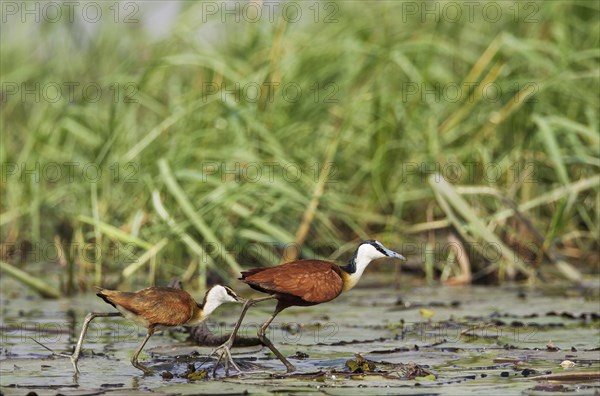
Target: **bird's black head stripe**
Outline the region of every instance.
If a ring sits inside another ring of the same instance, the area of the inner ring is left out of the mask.
[[[227,292],[228,295],[234,298],[238,297],[237,296],[237,295],[232,289],[227,286],[223,286]]]
[[[378,241],[374,240],[367,240],[369,241],[365,241],[365,243],[368,243],[378,250],[381,253],[386,256],[388,256],[388,253],[383,249],[381,244]]]

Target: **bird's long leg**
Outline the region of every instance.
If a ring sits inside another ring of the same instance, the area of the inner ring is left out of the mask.
[[[119,312],[101,313],[95,312],[91,312],[86,315],[78,341],[75,350],[73,354],[69,356],[73,365],[75,372],[75,374],[79,374],[79,370],[77,364],[83,344],[83,340],[90,324],[93,319],[97,317],[111,317],[122,316]]]
[[[151,374],[151,370],[145,366],[139,363],[138,362],[138,357],[147,342],[153,334],[154,333],[154,329],[151,325],[148,329],[148,330],[147,334],[141,344],[135,352],[131,360],[131,364],[135,367],[141,370],[146,374]]]
[[[228,340],[224,343],[215,349],[209,356],[209,357],[221,351],[215,364],[213,370],[213,377],[215,377],[216,371],[225,354],[227,357],[225,363],[225,372],[227,377],[229,370],[229,362],[239,373],[241,370],[233,360],[230,350],[233,345],[236,336],[240,326],[247,311],[256,301],[251,300],[247,300],[244,305],[239,318]]]
[[[226,375],[228,375],[228,363],[230,362],[237,371],[241,373],[241,370],[233,360],[230,350],[233,345],[235,338],[243,320],[249,308],[257,303],[275,298],[275,296],[262,297],[264,298],[252,299],[246,300],[237,322],[228,340],[220,346],[215,349],[207,358],[209,358],[221,350],[218,359],[213,369],[213,378],[219,365],[225,354],[227,355],[226,366]]]
[[[279,313],[284,309],[277,306],[276,310],[272,315],[259,329],[257,334],[260,341],[272,351],[286,367],[288,374],[296,370],[294,366],[276,349],[269,339],[265,335],[266,330],[277,315]]]

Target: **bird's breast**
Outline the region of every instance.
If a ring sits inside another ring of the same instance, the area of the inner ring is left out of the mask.
[[[207,316],[203,315],[202,311],[198,311],[195,315],[190,318],[187,322],[182,325],[186,326],[193,327],[198,325],[204,321],[205,319],[206,321]]]
[[[341,273],[343,283],[342,292],[345,292],[351,289],[357,284],[360,277],[355,274],[350,274],[342,270]]]

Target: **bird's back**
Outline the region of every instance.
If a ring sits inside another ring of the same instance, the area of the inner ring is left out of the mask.
[[[175,326],[184,324],[194,317],[198,308],[196,303],[192,297],[185,291],[180,289],[161,287],[151,287],[134,292],[125,292],[113,290],[99,289],[97,295],[106,302],[112,305],[127,318],[132,320],[145,327],[161,325],[162,326]]]
[[[342,271],[335,263],[319,260],[300,260],[274,267],[264,268],[255,268],[243,272],[240,279],[256,290],[266,293],[276,295],[281,299],[288,299],[291,305],[312,305],[332,300],[341,293],[343,286]]]

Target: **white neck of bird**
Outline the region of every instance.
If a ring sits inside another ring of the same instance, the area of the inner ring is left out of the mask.
[[[236,302],[238,297],[234,297],[233,293],[231,290],[219,285],[217,285],[210,289],[205,296],[203,303],[202,310],[202,317],[205,318],[221,305],[228,302]]]
[[[357,284],[366,268],[373,260],[385,256],[370,245],[366,244],[360,246],[355,253],[348,264],[342,268],[347,272],[344,277],[344,283],[343,292],[352,289]]]
[[[202,309],[202,315],[205,319],[208,316],[223,303],[221,300],[217,298],[211,298],[210,294],[209,293]]]
[[[202,309],[202,315],[205,319],[209,315],[222,304],[230,300],[225,290],[222,286],[215,286],[206,293]]]

